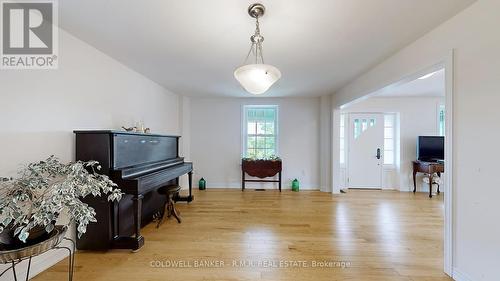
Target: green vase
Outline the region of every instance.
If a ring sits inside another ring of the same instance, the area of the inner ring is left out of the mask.
[[[297,192],[299,191],[299,181],[296,179],[295,178],[292,182],[292,191]]]
[[[206,182],[204,178],[201,178],[199,181],[199,190],[205,190],[206,188]]]

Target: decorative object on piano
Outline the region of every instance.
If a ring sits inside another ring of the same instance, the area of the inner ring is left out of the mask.
[[[127,132],[133,132],[149,134],[151,131],[151,129],[149,128],[142,128],[144,127],[139,128],[136,126],[132,127],[128,127],[122,126],[122,129]]]
[[[0,235],[1,242],[0,247],[6,249],[13,249],[36,243],[45,238],[54,230],[55,224],[61,215],[65,214],[69,219],[66,225],[75,222],[79,237],[85,233],[89,223],[96,221],[94,209],[81,202],[80,197],[91,195],[97,196],[103,194],[108,195],[108,200],[120,200],[122,195],[116,184],[111,181],[107,176],[96,173],[100,168],[99,164],[95,161],[84,162],[80,161],[65,164],[60,162],[55,156],[51,156],[45,160],[28,164],[20,170],[18,178],[3,179],[0,183]]]
[[[199,181],[199,190],[205,190],[206,188],[206,180],[202,177]]]
[[[242,158],[242,190],[246,189],[245,188],[245,182],[275,182],[279,184],[279,189],[281,193],[282,179],[281,181],[282,171],[282,162],[280,158],[276,156],[271,157],[273,158],[263,159],[258,159]],[[252,179],[246,180],[246,174],[251,176],[260,178],[261,180],[256,180]],[[278,175],[278,180],[262,180],[267,177],[273,177],[275,176]]]
[[[136,122],[136,126],[135,126],[137,134],[138,133],[144,133],[145,131],[145,126],[143,121],[142,120],[138,122]]]
[[[132,127],[128,127],[122,126],[122,130],[123,129],[127,132],[143,133],[148,134],[151,132],[151,129],[146,127],[145,126],[143,121],[138,121],[140,122],[136,122],[136,126]]]
[[[299,181],[296,179],[295,178],[292,182],[292,191],[297,192],[299,191]]]
[[[134,132],[138,129],[135,127],[128,127],[122,126],[122,130],[123,129],[128,132]]]

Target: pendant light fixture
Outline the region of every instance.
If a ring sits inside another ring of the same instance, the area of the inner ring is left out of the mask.
[[[281,78],[281,73],[278,68],[264,63],[264,59],[262,51],[262,42],[264,41],[264,37],[260,33],[259,18],[263,16],[265,12],[265,7],[261,4],[257,3],[249,6],[248,12],[251,17],[256,19],[256,29],[254,35],[251,36],[251,47],[244,62],[244,64],[235,70],[234,75],[236,79],[243,87],[247,91],[252,94],[257,95],[265,93],[275,82]],[[253,55],[254,59],[250,64],[248,64],[250,55]]]

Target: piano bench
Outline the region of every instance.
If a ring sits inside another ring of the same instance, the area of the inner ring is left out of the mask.
[[[156,228],[157,227],[158,229],[163,222],[164,222],[165,218],[165,217],[169,218],[173,215],[180,224],[182,220],[181,221],[180,213],[175,207],[175,203],[173,199],[180,191],[181,187],[177,185],[169,185],[171,186],[160,187],[162,188],[158,189],[158,193],[167,196],[164,210],[160,217],[158,219]]]

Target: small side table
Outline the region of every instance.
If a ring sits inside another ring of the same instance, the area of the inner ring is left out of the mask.
[[[441,177],[441,173],[444,173],[444,163],[436,162],[429,162],[423,161],[417,160],[419,161],[413,161],[413,177],[414,189],[413,191],[415,194],[416,190],[416,177],[417,173],[423,173],[428,174],[429,180],[429,197],[432,198],[432,186],[433,182],[432,178],[434,173],[437,173],[439,177],[440,175]],[[440,194],[439,187],[438,187],[437,193]]]
[[[26,274],[25,281],[30,280],[29,276],[31,267],[31,259],[50,250],[61,249],[67,250],[69,254],[68,280],[71,281],[73,280],[75,257],[76,244],[72,239],[64,237],[67,231],[67,226],[55,226],[53,231],[47,239],[38,243],[23,248],[5,251],[0,251],[0,264],[10,264],[10,267],[0,273],[0,277],[7,273],[11,269],[15,280],[15,281],[19,281],[16,271],[16,266],[24,260],[28,260],[27,272]],[[71,241],[71,247],[60,246],[60,243],[64,240]]]

